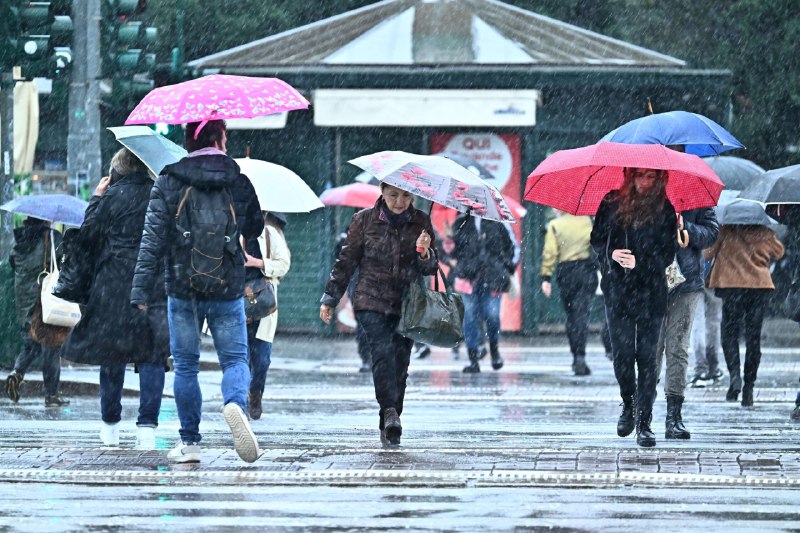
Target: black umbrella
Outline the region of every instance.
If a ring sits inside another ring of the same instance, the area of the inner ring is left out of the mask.
[[[727,189],[740,190],[744,189],[753,183],[757,177],[765,173],[763,168],[749,160],[732,156],[719,156],[715,157],[706,157],[702,159],[715,171],[725,185]]]
[[[800,204],[800,164],[768,171],[759,177],[739,194],[739,198],[756,201],[764,205],[769,204]]]
[[[739,199],[735,199],[721,209],[718,218],[719,223],[723,225],[757,225],[772,226],[777,225],[777,222],[768,216],[765,211],[763,206],[755,202]]]

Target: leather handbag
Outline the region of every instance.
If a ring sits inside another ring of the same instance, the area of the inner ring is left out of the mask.
[[[461,296],[453,291],[440,267],[439,269],[445,288],[445,292],[439,292],[439,285],[438,276],[434,276],[435,282],[435,291],[427,287],[422,276],[408,287],[404,293],[401,308],[401,316],[396,332],[401,335],[415,341],[435,346],[451,348],[463,341],[463,326],[464,306]]]
[[[41,294],[39,294],[30,315],[30,327],[29,331],[32,339],[37,343],[46,348],[57,348],[63,345],[72,329],[71,327],[57,326],[45,323],[42,318],[42,305]]]
[[[274,285],[269,277],[260,274],[257,278],[246,281],[245,285],[244,294],[246,320],[247,324],[259,321],[277,310],[277,302]],[[271,243],[268,228],[265,228],[266,252],[268,260],[271,255]]]
[[[50,256],[50,270],[46,270],[47,256],[45,252],[45,268],[40,276],[41,294],[42,321],[47,324],[72,328],[80,321],[81,313],[78,304],[66,301],[53,295],[53,289],[58,282],[59,272],[55,257],[56,255],[55,246],[49,232],[45,235],[45,251],[48,247],[47,242],[49,238]]]

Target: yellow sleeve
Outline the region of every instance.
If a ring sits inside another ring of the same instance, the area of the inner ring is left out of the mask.
[[[556,265],[558,257],[558,243],[552,221],[548,225],[544,241],[544,245],[541,264],[541,276],[544,278],[550,278],[552,275]]]

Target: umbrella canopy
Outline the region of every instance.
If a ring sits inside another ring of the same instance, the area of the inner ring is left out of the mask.
[[[108,128],[115,136],[117,141],[134,153],[156,176],[160,175],[163,168],[168,165],[178,161],[188,154],[186,150],[168,139],[158,134],[151,128],[144,126],[122,126]]]
[[[756,178],[765,172],[763,168],[749,160],[732,156],[719,156],[715,157],[704,157],[703,160],[711,167],[724,183],[726,188],[739,191],[744,189],[753,183]]]
[[[558,151],[544,160],[528,177],[524,199],[545,205],[577,215],[595,215],[600,203],[607,193],[620,188],[623,182],[623,169],[627,167],[660,169],[668,171],[667,196],[677,212],[715,205],[724,186],[712,169],[696,156],[678,152],[660,145],[639,145],[602,142],[582,148]]]
[[[681,111],[672,111],[663,113],[649,115],[629,122],[610,132],[602,138],[600,142],[606,141],[630,144],[684,145],[687,153],[700,156],[707,156],[716,155],[723,152],[745,147],[721,126],[712,120],[702,115]]]
[[[721,212],[718,216],[718,223],[726,225],[758,225],[771,226],[779,224],[775,220],[769,217],[766,213],[763,206],[755,202],[738,199],[735,199],[720,209]]]
[[[740,193],[739,198],[755,201],[765,205],[770,204],[800,204],[800,164],[769,171],[761,175],[749,186]]]
[[[482,180],[471,171],[463,167],[452,160],[442,156],[420,155],[397,151],[384,151],[354,159],[349,162],[363,169],[383,182],[447,207],[463,212],[469,212],[478,217],[499,221],[515,222],[514,216],[505,200],[497,188]]]
[[[273,212],[295,213],[308,212],[324,206],[310,187],[297,174],[285,167],[261,160],[248,158],[235,159],[243,174],[249,178],[253,185],[259,200],[262,210]]]
[[[463,167],[471,171],[482,179],[490,183],[497,178],[487,169],[478,163],[474,159],[464,156],[446,152],[442,152],[434,155],[439,155],[445,157],[454,161]],[[365,183],[376,184],[380,182],[368,172],[362,172],[353,179],[356,181]]]
[[[374,205],[381,193],[379,186],[360,182],[332,188],[326,190],[320,195],[320,199],[325,206],[344,206],[360,208],[368,208]]]
[[[259,117],[299,109],[307,109],[309,103],[298,91],[285,82],[277,78],[262,78],[216,74],[206,76],[173,85],[156,88],[146,95],[136,107],[125,122],[125,125],[162,123],[173,124],[182,124],[212,120]]]
[[[62,223],[67,226],[80,227],[84,218],[84,212],[89,203],[78,198],[63,194],[47,194],[43,195],[32,195],[16,198],[2,205],[0,209],[22,215],[29,216],[56,223]]]

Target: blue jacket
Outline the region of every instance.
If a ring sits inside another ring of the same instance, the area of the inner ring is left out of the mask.
[[[700,291],[704,289],[705,271],[705,261],[702,255],[703,250],[712,246],[716,240],[719,232],[719,225],[713,208],[702,208],[683,212],[684,227],[687,231],[689,236],[689,245],[685,248],[679,248],[676,254],[681,271],[686,281],[673,289],[670,294],[674,295]]]

